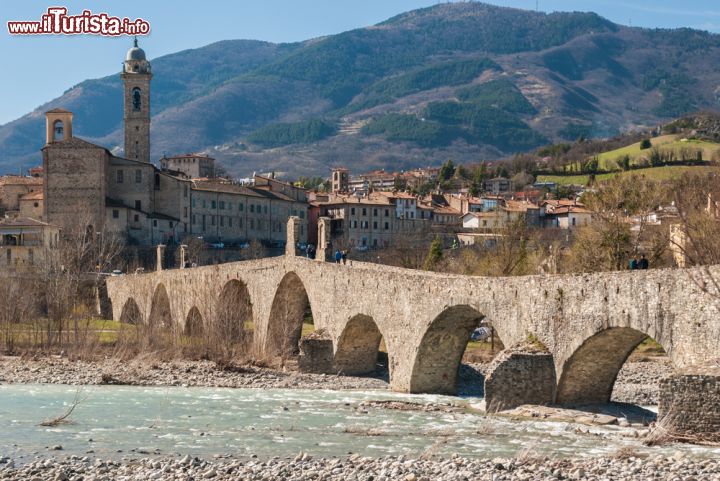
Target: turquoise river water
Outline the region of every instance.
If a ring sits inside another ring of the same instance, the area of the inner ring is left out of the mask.
[[[63,414],[76,396],[78,388],[65,385],[11,385],[0,385],[0,456],[29,459],[39,454],[52,456],[51,446],[62,445],[62,454],[84,455],[91,450],[94,456],[109,458],[131,455],[146,456],[150,454],[188,454],[207,457],[217,453],[238,456],[293,456],[302,451],[317,456],[340,456],[351,452],[371,456],[400,455],[418,456],[427,451],[437,454],[458,454],[471,457],[515,456],[524,453],[558,456],[598,456],[611,453],[623,446],[632,446],[641,452],[674,453],[679,450],[696,457],[720,457],[720,449],[678,445],[659,448],[645,448],[639,440],[626,436],[628,428],[610,427],[590,427],[590,433],[577,433],[577,425],[556,422],[514,421],[497,416],[489,417],[473,412],[443,412],[403,411],[380,408],[359,408],[360,402],[371,400],[395,400],[425,403],[449,401],[475,403],[480,399],[400,394],[383,391],[326,391],[322,390],[187,388],[175,387],[87,386],[80,393],[81,401],[70,417],[71,423],[48,427],[39,426],[41,422]]]

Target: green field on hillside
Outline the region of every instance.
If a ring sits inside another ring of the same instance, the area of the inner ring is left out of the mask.
[[[618,175],[640,175],[650,179],[659,181],[676,179],[689,172],[698,173],[707,173],[720,170],[718,167],[708,166],[663,166],[661,167],[640,169],[623,172],[619,172],[604,174],[600,174],[596,176],[596,181],[601,182],[612,178]],[[589,179],[588,175],[563,176],[551,175],[540,175],[537,179],[538,182],[553,182],[560,185],[587,185]]]
[[[637,164],[643,159],[649,162],[649,158],[653,148],[657,148],[662,152],[674,152],[677,159],[681,159],[684,150],[687,159],[694,158],[698,151],[702,151],[702,158],[705,160],[712,160],[717,156],[720,151],[720,144],[701,140],[683,140],[681,136],[675,135],[666,135],[651,139],[652,148],[644,149],[640,148],[641,143],[639,142],[614,150],[597,155],[599,162],[598,169],[605,170],[613,170],[618,168],[617,160],[627,155],[631,158],[631,165]]]

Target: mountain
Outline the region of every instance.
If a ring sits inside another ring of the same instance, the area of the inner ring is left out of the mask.
[[[656,125],[689,112],[715,109],[720,97],[720,36],[688,29],[652,30],[619,26],[592,13],[538,13],[471,2],[444,4],[405,13],[373,26],[294,44],[275,44],[246,40],[226,41],[153,59],[152,156],[198,150],[216,157],[231,173],[242,175],[273,170],[291,176],[325,174],[331,165],[344,165],[358,172],[382,167],[393,170],[438,163],[450,157],[460,163],[500,157],[563,139],[607,136],[632,129]],[[0,169],[17,171],[17,165],[37,163],[44,138],[43,111],[59,106],[75,112],[75,134],[119,151],[122,140],[120,75],[84,81],[36,110],[0,128]]]

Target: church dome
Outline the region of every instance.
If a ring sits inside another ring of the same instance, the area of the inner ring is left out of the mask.
[[[135,39],[134,44],[132,48],[128,50],[126,57],[126,61],[142,61],[146,60],[146,56],[144,50],[138,47],[137,39]]]

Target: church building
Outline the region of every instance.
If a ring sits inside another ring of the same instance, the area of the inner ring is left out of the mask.
[[[295,215],[301,218],[299,241],[306,241],[308,204],[306,191],[276,180],[258,176],[252,186],[241,185],[230,180],[215,177],[214,159],[204,155],[188,154],[160,159],[159,168],[151,162],[150,137],[151,65],[136,40],[123,62],[124,146],[123,158],[114,155],[107,149],[76,137],[73,128],[73,113],[62,109],[46,111],[46,144],[42,150],[43,162],[43,184],[42,215],[45,222],[65,228],[78,225],[99,232],[114,232],[125,236],[130,244],[145,245],[176,243],[188,236],[202,237],[205,241],[231,243],[258,240],[276,244],[285,242],[288,216]]]

